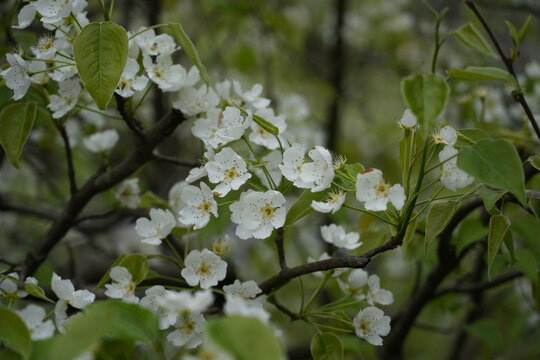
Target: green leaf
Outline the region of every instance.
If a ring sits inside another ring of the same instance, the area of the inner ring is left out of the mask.
[[[533,155],[528,158],[527,160],[532,166],[538,170],[540,170],[540,156],[538,153],[537,155]]]
[[[426,134],[432,129],[435,119],[445,110],[449,95],[449,88],[445,80],[441,76],[434,74],[428,75],[412,75],[401,80],[401,92],[406,104],[416,116],[423,132]]]
[[[494,211],[495,206],[497,202],[506,192],[496,191],[486,188],[481,188],[478,192],[482,199],[484,203],[484,205],[487,211],[491,214],[498,211]]]
[[[20,354],[9,349],[6,349],[2,350],[4,351],[0,350],[0,360],[22,360],[24,359]]]
[[[315,360],[339,360],[343,359],[343,345],[340,339],[335,335],[331,333],[318,333],[314,335],[311,341],[311,353],[314,359]]]
[[[274,334],[274,331],[258,319],[250,317],[232,316],[229,316],[220,318],[209,320],[206,326],[207,333],[216,345],[228,351],[235,360],[279,360],[285,358],[281,344]]]
[[[478,219],[472,218],[467,218],[461,222],[458,231],[456,239],[456,251],[458,254],[468,245],[474,242],[479,240],[488,235],[488,229]]]
[[[407,225],[407,228],[404,236],[402,242],[402,248],[406,248],[410,241],[414,236],[416,234],[415,229],[416,231],[417,218],[414,219],[414,220]],[[413,216],[415,215],[414,213]]]
[[[514,146],[508,141],[504,139],[494,139],[492,140],[483,140],[472,146],[463,148],[459,150],[457,162],[458,167],[472,176],[490,186],[507,190],[514,194],[523,205],[526,206],[526,201],[524,177],[521,161]]]
[[[22,319],[14,312],[4,307],[0,307],[0,341],[4,343],[11,350],[19,354],[24,358],[28,358],[31,350],[31,346],[30,333]]]
[[[496,59],[496,56],[491,47],[480,32],[476,28],[472,23],[469,23],[464,25],[458,29],[451,32],[455,37],[465,45],[483,54],[491,57]]]
[[[121,266],[126,268],[132,276],[132,281],[137,284],[144,280],[148,273],[149,269],[148,261],[145,255],[137,254],[121,254],[118,258],[111,266],[107,272],[96,286],[96,288],[101,287],[107,283],[111,280],[110,275],[110,269],[116,266]]]
[[[42,288],[37,285],[30,283],[25,283],[24,286],[24,291],[33,296],[37,298],[39,298],[54,304],[54,301],[50,299],[46,296],[44,291]]]
[[[496,215],[491,217],[489,224],[488,245],[487,251],[488,267],[488,274],[490,273],[490,269],[495,257],[499,251],[501,245],[505,236],[505,235],[511,224],[509,219],[503,215]]]
[[[195,47],[192,42],[183,29],[180,23],[169,23],[168,26],[172,34],[176,39],[184,50],[188,56],[198,69],[203,80],[209,88],[210,84],[210,79],[206,67],[202,63],[200,59],[199,55]]]
[[[448,71],[448,77],[469,80],[477,80],[500,81],[514,83],[515,81],[511,74],[506,71],[499,68],[493,67],[484,67],[470,66],[463,69],[452,69]]]
[[[540,220],[540,199],[532,198],[529,201],[529,205],[533,211],[537,219]]]
[[[509,31],[514,47],[517,47],[519,44],[518,34],[517,30],[513,24],[507,20],[505,20],[505,23]]]
[[[540,286],[538,271],[538,267],[536,259],[534,255],[528,250],[521,248],[523,249],[517,249],[515,252],[516,261],[515,266],[525,274],[532,282],[536,286]]]
[[[276,136],[279,134],[279,129],[274,125],[260,116],[253,114],[252,117],[254,122],[260,126],[263,129],[269,133]]]
[[[524,39],[528,31],[532,18],[533,17],[529,14],[524,24],[519,31],[518,36],[518,42],[521,43]]]
[[[102,22],[100,23],[92,23],[84,27],[73,43],[73,50],[77,68],[84,85],[99,109],[104,110],[107,106],[117,86],[124,68],[127,59],[128,47],[128,37],[123,27],[111,22]]]
[[[471,335],[485,342],[493,349],[499,351],[503,351],[503,337],[498,325],[495,321],[488,319],[482,319],[476,321],[473,323],[465,326],[465,330]]]
[[[15,103],[4,107],[0,113],[0,142],[5,151],[5,152],[10,163],[14,166],[20,168],[18,161],[23,147],[29,136],[33,126],[36,115],[36,104],[32,102],[30,103]]]
[[[286,215],[285,226],[290,225],[294,223],[314,210],[311,206],[312,201],[321,201],[328,195],[325,191],[314,193],[309,190],[305,190],[302,194],[291,207]]]
[[[511,231],[507,231],[504,237],[503,241],[510,255],[510,265],[514,265],[516,261],[515,255],[515,251],[513,239],[513,235]]]
[[[429,246],[439,233],[444,229],[451,219],[457,208],[459,202],[455,201],[447,201],[445,202],[438,202],[433,204],[430,209],[426,219],[425,236],[425,249],[427,250]]]
[[[458,138],[456,145],[457,147],[462,146],[468,146],[473,145],[479,141],[489,139],[489,134],[485,131],[481,129],[462,129],[458,131],[457,130]]]

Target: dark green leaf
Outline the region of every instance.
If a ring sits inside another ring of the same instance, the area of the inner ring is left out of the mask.
[[[532,198],[529,201],[529,205],[533,211],[537,219],[540,220],[540,199]]]
[[[104,110],[107,106],[116,88],[122,74],[127,59],[128,47],[128,37],[123,27],[111,22],[103,22],[88,24],[77,37],[73,44],[73,50],[77,68],[84,85],[99,109]]]
[[[459,150],[457,163],[458,167],[485,184],[512,192],[525,207],[526,205],[526,200],[523,169],[522,170],[521,161],[517,152],[513,145],[505,139],[496,139],[492,140],[483,140],[470,147],[465,147]]]
[[[497,323],[496,324],[493,320],[487,319],[476,320],[474,323],[465,326],[465,330],[471,335],[485,342],[493,349],[499,351],[503,351],[503,345],[504,343],[502,334]]]
[[[536,154],[538,155],[533,155],[528,158],[527,160],[532,166],[538,170],[540,170],[540,155]]]
[[[472,23],[468,23],[456,30],[451,32],[455,36],[464,44],[469,47],[479,52],[489,56],[496,59],[496,56],[488,42],[484,38],[483,36],[476,28]]]
[[[510,265],[514,265],[516,261],[515,254],[514,244],[513,239],[513,235],[511,231],[507,231],[504,237],[503,241],[510,255]]]
[[[488,230],[478,219],[472,218],[467,218],[461,222],[457,235],[456,242],[456,251],[458,254],[468,245],[474,242],[479,240],[488,235]]]
[[[32,102],[30,103],[15,103],[4,107],[0,113],[0,140],[1,144],[4,149],[8,159],[13,166],[19,168],[18,160],[22,151],[22,149],[29,136],[33,126],[36,115],[36,104]]]
[[[538,268],[537,262],[534,255],[529,251],[525,249],[517,249],[515,252],[516,261],[515,266],[525,274],[532,282],[536,286],[540,285],[539,281]]]
[[[511,74],[499,68],[493,67],[482,67],[470,66],[464,69],[452,69],[448,71],[448,77],[469,80],[477,80],[500,81],[514,83],[515,81]]]
[[[497,202],[506,192],[502,191],[496,191],[486,188],[481,188],[478,192],[482,199],[484,203],[484,205],[487,211],[491,214],[493,213],[491,212],[496,212],[498,211],[494,211],[495,206]]]
[[[489,228],[487,256],[488,274],[495,257],[499,251],[500,247],[502,243],[506,233],[510,226],[510,222],[509,219],[502,215],[496,215],[491,217],[489,224]]]
[[[339,360],[343,359],[343,345],[340,339],[335,335],[331,333],[316,333],[311,341],[311,353],[314,359],[315,360]]]
[[[8,348],[26,358],[30,355],[31,345],[30,333],[22,319],[14,312],[4,307],[0,307],[0,341],[4,343]]]
[[[440,232],[444,229],[451,219],[456,210],[459,203],[456,201],[447,201],[445,202],[438,202],[433,204],[430,209],[426,219],[425,238],[425,249],[427,249],[432,242]]]
[[[180,23],[169,23],[168,26],[172,34],[176,39],[184,50],[188,56],[198,69],[204,82],[206,83],[209,88],[210,85],[210,79],[207,71],[205,67],[202,63],[195,47],[190,39],[185,32]]]

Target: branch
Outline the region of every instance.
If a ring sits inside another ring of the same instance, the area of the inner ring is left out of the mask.
[[[275,242],[277,250],[278,257],[279,263],[281,270],[285,269],[287,268],[285,256],[284,245],[284,232],[283,228],[279,228],[276,232]]]
[[[472,0],[464,0],[464,2],[472,11],[481,23],[488,34],[498,53],[500,57],[508,71],[513,77],[518,87],[517,90],[512,92],[512,95],[515,100],[520,103],[526,114],[539,140],[540,138],[540,128],[536,122],[531,110],[523,95],[519,90],[519,83],[513,67],[513,62],[506,56],[497,40],[494,35],[489,26],[477,8]]]
[[[117,105],[117,108],[121,116],[131,131],[135,133],[140,139],[144,138],[145,134],[144,130],[130,114],[128,114],[125,108],[126,101],[123,97],[116,93],[114,93]]]
[[[68,174],[70,185],[70,192],[72,197],[77,191],[77,187],[73,162],[72,155],[71,147],[68,135],[64,126],[62,125],[58,125],[58,129],[61,135],[63,141],[66,155],[67,166],[68,170]]]
[[[165,155],[158,154],[154,154],[153,157],[155,160],[164,163],[166,163],[182,167],[186,167],[193,168],[198,167],[201,165],[195,162],[191,162],[183,161],[174,157]]]
[[[37,268],[45,259],[54,246],[60,241],[70,228],[76,224],[78,216],[89,201],[97,194],[114,186],[137,171],[143,164],[152,159],[154,150],[163,138],[171,134],[185,118],[179,111],[173,110],[169,115],[158,121],[154,127],[147,131],[138,143],[134,151],[129,157],[106,172],[104,166],[100,169],[73,195],[60,214],[54,221],[50,229],[27,255],[23,263],[22,279],[34,273]]]
[[[56,215],[48,211],[36,210],[38,209],[24,207],[5,203],[0,196],[0,211],[9,212],[13,212],[25,215],[33,216],[41,219],[48,220],[56,220]]]
[[[445,295],[449,293],[469,293],[479,291],[489,290],[490,289],[506,283],[515,279],[523,276],[523,273],[516,271],[511,271],[497,277],[491,281],[483,281],[465,285],[461,285],[457,284],[446,286],[442,288],[433,295],[433,298],[436,298]]]

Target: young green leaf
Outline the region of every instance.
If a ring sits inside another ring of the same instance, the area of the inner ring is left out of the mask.
[[[24,291],[31,295],[35,297],[49,302],[54,304],[55,302],[47,297],[45,294],[44,290],[42,288],[35,284],[29,283],[25,283],[24,286]]]
[[[492,140],[483,140],[470,147],[465,147],[459,150],[457,163],[458,167],[485,184],[512,192],[524,206],[527,206],[526,201],[524,177],[521,161],[514,146],[508,141],[504,139],[494,139]]]
[[[517,29],[515,27],[512,23],[507,20],[505,20],[505,24],[506,24],[509,31],[512,42],[514,46],[515,47],[519,46],[519,42]]]
[[[533,167],[540,171],[540,155],[538,154],[530,156],[527,160]]]
[[[401,92],[406,104],[416,116],[423,132],[426,134],[432,129],[435,119],[445,110],[449,95],[449,88],[445,80],[441,76],[434,74],[428,75],[412,75],[401,80]]]
[[[445,202],[438,202],[433,204],[430,209],[426,219],[425,236],[425,249],[427,250],[429,246],[440,232],[444,229],[451,219],[456,210],[459,203],[456,201],[447,201]]]
[[[260,116],[253,114],[253,121],[263,129],[273,135],[277,136],[279,133],[279,129],[274,125],[266,120]]]
[[[314,360],[339,360],[343,359],[343,345],[340,339],[335,335],[331,333],[316,333],[313,337],[311,341],[311,353]]]
[[[514,83],[515,81],[511,74],[506,71],[499,68],[493,67],[484,67],[470,66],[463,69],[452,69],[448,71],[448,76],[452,78],[464,79],[469,80],[477,80],[500,81]]]
[[[529,14],[524,24],[519,31],[518,36],[518,40],[520,44],[524,39],[528,31],[532,18],[533,17]]]
[[[14,312],[4,307],[0,307],[0,342],[3,342],[8,348],[24,357],[22,358],[27,358],[31,350],[31,346],[30,333],[22,319]]]
[[[451,32],[460,41],[465,45],[477,51],[493,58],[497,58],[491,47],[480,32],[476,28],[472,23],[469,23],[464,25],[458,29]]]
[[[508,218],[503,215],[496,215],[491,217],[489,224],[488,244],[487,255],[488,275],[489,275],[491,266],[499,250],[504,238],[506,233],[510,226],[510,222]]]
[[[76,66],[85,87],[100,110],[104,110],[107,106],[116,88],[122,74],[127,59],[128,47],[128,37],[123,27],[111,22],[103,22],[88,24],[77,37],[73,44],[73,49]]]
[[[206,67],[202,63],[200,59],[199,55],[195,47],[189,37],[188,37],[180,23],[169,23],[168,26],[172,34],[176,39],[184,50],[188,56],[198,69],[204,82],[206,83],[209,88],[210,85],[210,79]]]
[[[29,136],[33,126],[36,115],[36,104],[32,102],[30,103],[15,103],[4,107],[0,113],[0,142],[5,151],[5,152],[10,163],[15,167],[19,168],[18,160],[22,151],[22,149]]]

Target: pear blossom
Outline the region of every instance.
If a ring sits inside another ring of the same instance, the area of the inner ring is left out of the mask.
[[[47,60],[53,58],[57,50],[54,43],[55,38],[49,35],[46,35],[39,38],[37,42],[32,46],[31,45],[31,50],[38,59],[42,59]]]
[[[126,268],[120,266],[116,266],[111,269],[109,274],[112,281],[110,284],[105,284],[106,289],[105,295],[111,298],[120,299],[125,302],[130,303],[139,303],[139,298],[135,294],[136,283],[132,281],[132,276]]]
[[[255,298],[258,294],[262,292],[255,281],[251,280],[244,282],[239,281],[241,280],[236,279],[234,283],[230,285],[223,286],[223,291],[227,294],[237,295],[242,297],[245,299]]]
[[[221,236],[217,241],[211,243],[211,248],[212,252],[216,254],[216,255],[223,256],[230,246],[230,237],[226,234],[224,234],[222,238]]]
[[[292,94],[285,97],[281,100],[279,109],[281,114],[285,116],[287,120],[291,120],[293,121],[300,122],[304,120],[309,116],[310,112],[309,108],[304,98],[297,94]]]
[[[334,213],[339,210],[340,210],[345,201],[346,194],[341,188],[336,192],[332,192],[328,194],[329,198],[325,201],[318,201],[312,200],[311,207],[315,210],[322,213]]]
[[[376,275],[370,275],[367,282],[368,284],[367,301],[370,305],[374,305],[376,303],[383,305],[389,305],[393,303],[393,295],[390,291],[380,288],[380,278]]]
[[[105,153],[111,150],[116,144],[119,139],[118,131],[112,129],[104,131],[95,133],[88,137],[83,139],[83,142],[86,148],[92,152],[97,153]]]
[[[36,12],[35,4],[34,3],[30,3],[30,4],[25,5],[20,11],[18,15],[18,20],[19,24],[15,26],[12,27],[18,29],[23,29],[28,27],[32,22],[35,16]]]
[[[13,272],[6,275],[2,275],[0,278],[0,297],[15,299],[22,298],[26,297],[28,294],[23,290],[18,289],[18,285],[19,277],[18,273]],[[31,284],[36,285],[38,284],[37,280],[33,277],[27,277],[25,280],[25,284]]]
[[[263,90],[262,84],[255,84],[251,89],[244,92],[239,82],[235,80],[233,83],[233,87],[236,94],[242,99],[245,104],[250,105],[257,109],[267,108],[270,103],[270,99],[259,97]]]
[[[137,177],[132,179],[124,180],[118,187],[115,193],[116,199],[123,205],[130,209],[135,209],[139,206],[140,202],[140,196],[139,198],[140,189],[138,184],[139,180]]]
[[[385,315],[383,311],[373,306],[368,306],[357,313],[353,320],[353,324],[357,336],[364,339],[372,345],[381,346],[383,342],[381,336],[385,336],[389,334],[390,330],[390,317]]]
[[[400,127],[401,127],[406,130],[412,130],[416,128],[417,126],[418,120],[416,116],[414,115],[410,109],[406,109],[403,114],[398,123]]]
[[[457,134],[456,130],[452,127],[448,125],[442,128],[438,131],[433,134],[433,139],[436,144],[453,145],[456,143],[457,139]]]
[[[332,244],[337,247],[345,248],[349,250],[352,250],[362,245],[362,242],[359,242],[360,235],[354,232],[346,233],[344,228],[342,226],[334,224],[330,224],[321,227],[321,234],[324,241],[328,243]]]
[[[273,190],[269,190],[265,192],[257,192],[250,189],[240,195],[239,201],[230,205],[231,215],[231,220],[238,225],[236,229],[236,235],[242,239],[247,239],[253,237],[259,239],[264,239],[270,236],[274,228],[278,228],[284,225],[286,215],[285,202],[284,196],[279,192]]]
[[[397,211],[401,210],[403,208],[405,201],[405,196],[403,187],[400,184],[392,185],[385,183],[380,170],[372,168],[369,168],[357,175],[356,190],[356,196],[359,202],[364,202],[365,209],[372,211],[386,211],[388,201],[390,201]]]
[[[255,144],[260,145],[272,150],[279,148],[279,142],[275,135],[271,134],[261,127],[255,122],[251,122],[251,129],[252,131],[249,136],[249,140]],[[282,134],[286,129],[286,124],[284,116],[276,116],[272,108],[262,108],[264,109],[259,109],[255,112],[255,116],[259,116],[273,125],[278,129],[278,134]]]
[[[136,60],[132,58],[128,58],[125,65],[124,69],[119,82],[115,91],[116,93],[125,98],[132,96],[136,91],[140,91],[144,89],[148,83],[148,79],[145,75],[137,76],[137,74],[139,71],[139,66]]]
[[[144,54],[149,55],[155,56],[163,54],[164,55],[170,55],[180,47],[177,48],[173,38],[167,34],[161,34],[156,36],[154,29],[144,31],[146,30],[142,26],[137,32],[145,31],[133,37],[135,41],[140,48]]]
[[[47,107],[53,112],[52,116],[56,119],[60,118],[67,114],[77,103],[78,97],[81,91],[81,87],[78,79],[77,78],[66,80],[59,83],[58,95],[50,95],[50,102]]]
[[[71,65],[67,66],[63,66],[54,70],[52,73],[49,73],[50,78],[57,82],[61,83],[71,78],[78,73],[77,69],[75,65]]]
[[[319,257],[315,259],[310,256],[309,255],[307,259],[308,263],[312,263],[312,262],[324,260],[331,259],[327,252],[323,252]],[[346,271],[346,269],[336,268],[332,276],[337,277],[341,275],[342,273]],[[322,278],[324,277],[324,272],[322,271],[318,271],[311,274],[315,276],[315,277]]]
[[[260,302],[256,300],[246,299],[241,296],[233,294],[226,294],[226,300],[223,311],[227,315],[239,315],[245,317],[253,317],[258,319],[265,323],[267,323],[271,315],[265,310]]]
[[[207,249],[203,249],[202,251],[192,250],[186,257],[184,261],[186,267],[181,272],[182,277],[185,279],[190,286],[195,286],[199,283],[202,289],[207,289],[218,284],[218,282],[224,279],[226,275],[227,263],[224,261],[217,255]]]
[[[207,176],[208,174],[206,169],[203,164],[202,166],[194,168],[190,170],[188,175],[185,180],[187,183],[191,183],[202,178]],[[203,157],[202,163],[213,161],[214,157],[214,152],[212,148],[209,148],[208,150],[204,152]]]
[[[363,292],[364,288],[368,283],[368,274],[365,270],[361,269],[355,269],[350,272],[346,282],[339,280],[338,281],[340,288],[344,293],[352,295],[358,300],[362,300],[366,298]]]
[[[213,193],[205,183],[201,182],[200,185],[200,189],[191,185],[186,186],[182,193],[182,200],[187,204],[179,213],[179,221],[185,225],[194,225],[195,230],[202,228],[207,225],[210,219],[210,214],[212,214],[216,217],[218,216],[217,209],[217,203],[213,197]]]
[[[279,165],[279,167],[284,177],[289,180],[294,182],[294,185],[301,188],[307,188],[312,185],[308,182],[303,182],[300,176],[302,172],[302,166],[306,163],[305,158],[305,149],[301,144],[295,143],[290,147],[286,149],[283,154],[283,163]]]
[[[238,108],[229,106],[222,110],[217,108],[208,110],[205,118],[201,117],[196,120],[192,129],[193,135],[203,141],[208,148],[215,149],[232,141],[240,139],[244,132],[250,125],[252,121],[252,116],[250,111],[245,118]]]
[[[204,84],[197,89],[192,86],[185,86],[179,91],[177,100],[173,102],[172,107],[179,110],[187,116],[194,116],[206,111],[217,106],[219,102],[219,98],[218,97],[212,88],[208,89],[207,88],[206,84]]]
[[[54,335],[55,327],[52,320],[46,320],[44,323],[44,319],[46,315],[46,312],[43,308],[33,304],[29,304],[25,309],[15,311],[20,317],[23,321],[30,332],[30,336],[32,340],[43,340],[51,337]]]
[[[177,321],[174,325],[176,329],[167,335],[167,340],[175,346],[179,347],[183,346],[187,349],[194,349],[202,343],[202,336],[205,326],[206,321],[201,313],[191,313],[178,317]]]
[[[177,318],[177,313],[172,311],[164,306],[162,299],[163,299],[171,292],[160,285],[155,285],[150,288],[145,290],[145,296],[140,300],[139,305],[144,308],[148,309],[152,311],[158,315],[159,325],[159,329],[164,330],[168,328],[176,322]]]
[[[140,242],[153,245],[160,245],[162,241],[161,240],[169,235],[171,231],[176,225],[176,220],[173,214],[169,210],[157,209],[154,208],[150,210],[150,220],[146,218],[137,218],[135,229],[139,236],[144,237]]]
[[[213,161],[210,161],[205,164],[205,169],[207,170],[209,181],[215,184],[218,184],[213,191],[217,196],[222,197],[226,196],[231,190],[238,190],[240,186],[244,184],[252,175],[247,170],[246,163],[242,157],[241,157],[229,147],[225,147],[220,152],[216,154]]]
[[[32,83],[43,85],[49,82],[50,78],[48,74],[45,70],[47,69],[47,65],[45,62],[39,61],[29,61],[28,64],[28,71],[31,73],[35,73],[29,77]]]
[[[62,301],[78,309],[83,309],[94,301],[95,295],[87,290],[75,290],[75,289],[70,279],[63,279],[55,273],[53,272],[51,283],[51,287],[53,291],[59,299],[59,301]]]
[[[444,163],[441,166],[442,173],[440,179],[443,185],[450,190],[455,191],[460,188],[466,187],[471,184],[475,179],[457,166],[457,157],[458,151],[454,147],[450,145],[446,145],[439,153],[439,160]]]
[[[174,64],[170,55],[163,54],[157,56],[154,63],[148,54],[143,56],[143,65],[149,76],[150,80],[157,84],[160,89],[165,92],[171,92],[178,91],[184,84],[187,74],[186,70],[181,64]]]
[[[304,183],[314,184],[310,187],[312,192],[318,192],[330,187],[334,177],[334,171],[332,157],[328,150],[321,146],[315,146],[309,151],[308,156],[314,161],[303,164],[301,169],[300,178]]]
[[[17,54],[13,54],[9,53],[5,55],[10,67],[0,73],[0,75],[4,78],[6,82],[6,86],[10,89],[14,91],[12,99],[17,100],[21,99],[26,93],[30,85],[30,77],[27,73],[28,69],[28,64]]]
[[[184,189],[188,184],[187,181],[179,181],[173,185],[169,191],[168,196],[168,202],[170,207],[175,213],[179,213],[186,205],[181,196]]]
[[[215,90],[217,94],[220,98],[222,100],[228,101],[231,97],[230,94],[231,90],[231,86],[232,84],[230,80],[226,79],[225,81],[219,82],[215,84]]]
[[[39,0],[35,2],[35,7],[42,17],[41,16],[41,21],[45,24],[50,24],[55,23],[61,20],[66,17],[68,17],[73,9],[73,0]]]

